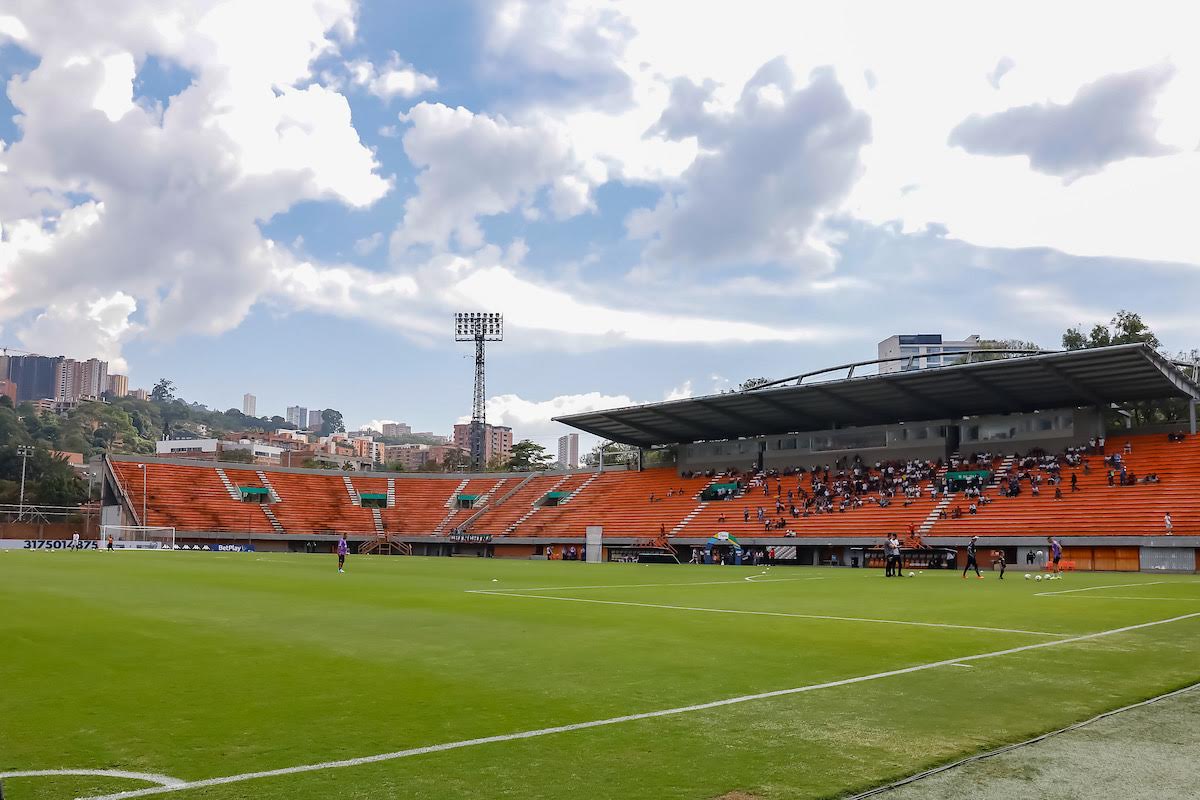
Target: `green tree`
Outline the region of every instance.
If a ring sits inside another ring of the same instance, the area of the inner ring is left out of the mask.
[[[445,451],[445,456],[441,464],[441,469],[448,472],[457,471],[470,466],[470,457],[467,452],[456,448],[452,448]]]
[[[1095,323],[1088,334],[1084,334],[1082,325],[1068,328],[1062,338],[1062,344],[1065,350],[1077,350],[1125,344],[1144,343],[1156,349],[1161,348],[1161,341],[1137,313],[1122,309],[1107,324]]]
[[[237,463],[252,464],[256,461],[252,450],[244,449],[222,449],[220,456],[220,460],[224,462]]]
[[[771,382],[767,377],[755,377],[744,380],[737,388],[737,391],[747,391],[764,385]]]
[[[546,448],[530,440],[526,439],[515,443],[512,447],[508,464],[509,468],[516,471],[543,470],[550,468],[553,458],[546,452]]]
[[[603,462],[605,466],[613,466],[621,464],[635,464],[637,460],[639,449],[631,445],[610,442],[603,446]],[[588,466],[598,466],[600,462],[601,446],[597,445],[589,453],[584,456],[583,463]]]
[[[155,385],[150,394],[151,399],[155,402],[161,404],[165,404],[170,403],[175,400],[175,384],[171,381],[165,378],[161,378]]]
[[[346,429],[344,425],[342,414],[338,411],[334,409],[324,409],[321,413],[322,423],[320,433],[323,436],[327,436],[337,433],[344,433]]]

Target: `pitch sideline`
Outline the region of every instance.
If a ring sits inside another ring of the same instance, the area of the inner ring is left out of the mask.
[[[1085,641],[1192,619],[1200,618],[1200,611],[1188,614],[1045,642],[1040,642],[1002,650],[948,659],[862,676],[730,698],[692,705],[507,734],[503,734],[421,747],[362,757],[253,772],[89,797],[80,800],[119,800],[235,783],[258,779],[363,765],[487,744],[526,739],[629,722],[689,713],[765,699],[794,695],[829,688],[834,688],[959,664]]]
[[[642,603],[629,601],[604,600],[546,595],[531,595],[495,590],[467,590],[467,593],[486,595],[622,606],[709,613],[780,617],[816,620],[836,621],[969,630],[999,633],[1008,633],[1054,637],[1066,637],[1070,634],[1028,630],[914,621],[795,613],[787,612],[744,610],[680,606],[665,604]]]

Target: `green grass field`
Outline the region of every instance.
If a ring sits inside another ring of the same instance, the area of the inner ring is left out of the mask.
[[[252,798],[715,798],[734,791],[767,798],[839,797],[963,755],[1011,742],[1200,680],[1200,584],[1191,576],[1073,574],[1061,581],[977,580],[934,571],[902,581],[855,569],[603,565],[527,561],[351,557],[347,574],[337,574],[331,556],[186,553],[0,551],[0,770],[110,769],[156,774],[188,782],[353,758],[683,707],[804,686],[809,690],[541,735],[481,743],[356,765],[245,779],[154,795],[182,800]],[[123,778],[64,775],[4,778],[5,800],[56,800],[155,788],[153,783]],[[1075,637],[1177,617],[1184,619],[1081,640]]]

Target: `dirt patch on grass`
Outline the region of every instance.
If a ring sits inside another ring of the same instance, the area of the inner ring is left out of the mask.
[[[1200,688],[1101,720],[1030,746],[943,772],[878,795],[887,800],[1011,800],[1015,797],[1035,797],[1041,800],[1084,800],[1097,797],[1119,797],[1125,800],[1193,800],[1197,797],[1194,770],[1195,743],[1200,737]]]
[[[715,798],[715,800],[764,800],[761,796],[739,791],[734,791]]]

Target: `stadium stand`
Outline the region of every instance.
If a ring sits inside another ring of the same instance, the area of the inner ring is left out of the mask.
[[[577,415],[565,420],[585,430],[641,446],[676,442],[679,468],[472,475],[357,473],[112,456],[107,458],[102,500],[106,525],[171,525],[185,542],[249,537],[268,549],[322,549],[344,532],[364,546],[389,542],[381,551],[529,557],[583,543],[588,526],[601,526],[605,542],[626,557],[648,542],[670,544],[681,556],[735,537],[742,545],[797,563],[873,563],[873,550],[887,533],[899,533],[907,545],[952,553],[974,535],[1009,551],[1010,562],[1035,556],[1047,536],[1059,537],[1077,569],[1195,569],[1200,562],[1200,440],[1193,421],[1200,384],[1147,347],[1122,346],[1078,353],[1061,353],[768,389]],[[1146,430],[1112,430],[1112,407],[1159,396],[1184,401],[1188,422]],[[818,423],[809,434],[785,431]],[[970,445],[991,450],[959,456]],[[1108,430],[1107,443],[1088,439]],[[928,421],[931,408],[944,414]]]

